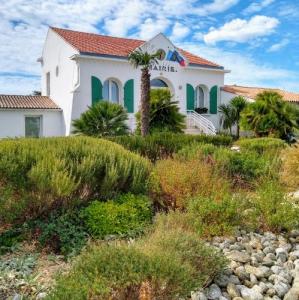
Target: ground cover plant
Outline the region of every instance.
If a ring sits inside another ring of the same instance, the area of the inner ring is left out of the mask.
[[[150,165],[148,161],[114,143],[104,140],[85,137],[71,137],[67,138],[29,139],[6,140],[0,142],[0,173],[1,179],[0,188],[3,192],[0,197],[0,223],[22,221],[33,218],[59,208],[70,208],[81,203],[85,203],[95,198],[106,199],[122,192],[138,193],[144,191],[146,182],[150,169]]]
[[[122,195],[114,199],[107,202],[94,201],[82,211],[81,216],[84,220],[88,231],[94,238],[104,238],[108,235],[115,235],[135,237],[138,234],[142,233],[145,227],[151,223],[153,211],[148,197],[141,195],[125,194],[127,195]]]

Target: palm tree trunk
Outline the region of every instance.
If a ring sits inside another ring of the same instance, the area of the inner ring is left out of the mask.
[[[237,128],[236,132],[236,136],[238,140],[239,139],[240,133],[240,126],[238,122],[237,121],[236,128],[237,126],[236,130]]]
[[[144,68],[142,69],[141,80],[141,130],[141,135],[144,136],[148,135],[149,131],[150,111],[150,75],[149,70],[148,68]]]

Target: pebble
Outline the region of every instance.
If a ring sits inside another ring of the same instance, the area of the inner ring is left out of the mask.
[[[211,285],[203,291],[192,294],[192,300],[251,300],[291,300],[295,299],[299,300],[299,230],[293,230],[288,236],[280,235],[276,235],[270,232],[260,233],[247,233],[243,230],[237,232],[237,236],[228,238],[222,237],[215,237],[209,244],[219,249],[229,259],[228,268],[223,273],[215,277]]]

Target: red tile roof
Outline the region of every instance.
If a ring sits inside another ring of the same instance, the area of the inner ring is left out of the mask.
[[[226,85],[221,89],[227,92],[246,97],[246,98],[255,99],[255,98],[259,92],[260,93],[267,90],[268,91],[273,91],[278,93],[282,96],[285,101],[292,102],[298,102],[299,104],[299,95],[298,93],[294,93],[279,89],[271,88],[248,87],[234,85]]]
[[[145,41],[141,40],[124,38],[114,37],[90,33],[81,32],[59,28],[51,27],[51,29],[61,36],[64,40],[70,44],[75,48],[81,53],[90,54],[103,55],[107,55],[127,58],[129,54],[137,48],[141,46]],[[182,49],[178,50],[186,57],[190,64],[193,64],[202,66],[218,68],[222,68],[221,66],[214,63],[205,59],[188,52]]]
[[[48,97],[44,96],[33,96],[13,95],[0,95],[0,109],[52,109],[57,110],[61,109]]]

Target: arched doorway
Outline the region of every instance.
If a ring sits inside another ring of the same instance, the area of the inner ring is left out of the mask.
[[[204,85],[199,85],[195,87],[194,104],[194,109],[200,113],[207,113],[208,111],[208,106],[209,108],[208,102],[209,98],[208,100],[209,91],[208,88]]]

